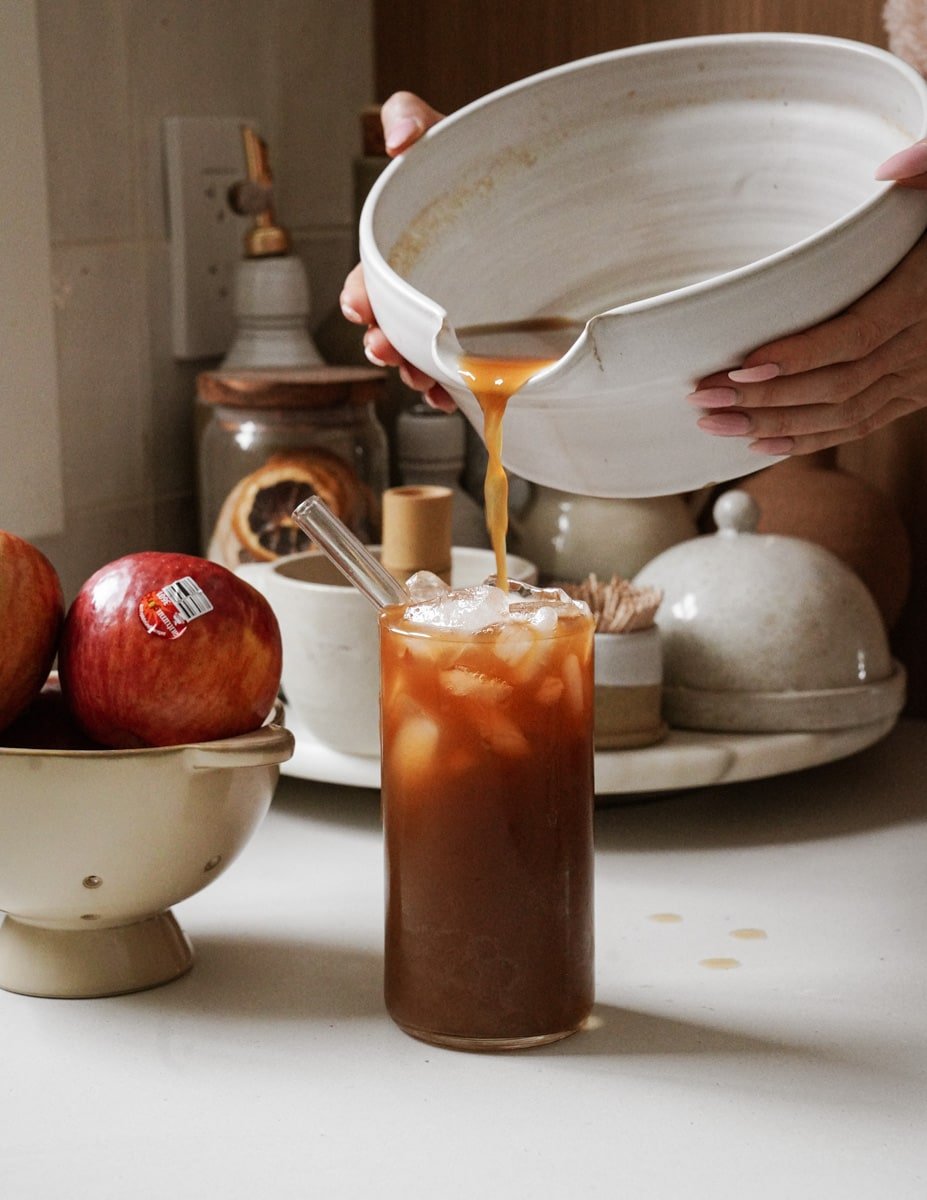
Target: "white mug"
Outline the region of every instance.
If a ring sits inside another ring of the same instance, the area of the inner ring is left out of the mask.
[[[314,550],[264,563],[244,564],[235,571],[266,596],[279,622],[283,646],[282,690],[298,736],[300,728],[329,748],[352,755],[379,756],[379,650],[376,608],[346,580],[322,551]],[[452,585],[459,588],[478,584],[495,571],[495,559],[489,550],[454,547],[452,551]],[[537,576],[533,563],[509,555],[507,568],[512,579],[533,583]]]

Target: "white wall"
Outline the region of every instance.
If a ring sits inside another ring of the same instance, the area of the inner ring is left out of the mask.
[[[63,525],[61,458],[51,292],[50,247],[35,0],[18,0],[0,7],[0,140],[9,169],[8,185],[0,193],[0,401],[4,431],[0,436],[0,511],[3,528],[25,537],[60,531]]]
[[[166,115],[255,115],[270,146],[280,218],[290,229],[310,275],[316,323],[332,308],[353,254],[351,162],[360,149],[358,111],[373,98],[371,0],[38,0],[37,8],[47,171],[66,531],[37,541],[59,569],[69,598],[93,570],[123,553],[144,548],[196,550],[194,423],[195,375],[212,363],[177,364],[170,353],[168,253],[163,206],[160,119]]]

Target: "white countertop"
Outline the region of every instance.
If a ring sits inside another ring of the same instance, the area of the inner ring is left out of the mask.
[[[160,989],[106,1000],[53,1001],[0,993],[0,1192],[5,1200],[146,1200],[150,1197],[368,1198],[625,1197],[641,1200],[805,1200],[921,1200],[927,1193],[927,724],[904,721],[886,741],[847,760],[793,775],[694,791],[597,812],[597,1004],[592,1028],[553,1046],[509,1056],[468,1055],[419,1044],[392,1027],[381,1004],[382,865],[377,792],[282,778],[270,815],[237,863],[210,887],[174,910],[198,952],[191,974]],[[736,958],[741,965],[724,971],[699,965],[710,958]],[[743,928],[763,930],[766,938],[733,938]]]

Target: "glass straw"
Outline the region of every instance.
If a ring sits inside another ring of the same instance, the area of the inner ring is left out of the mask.
[[[318,496],[312,496],[297,507],[292,514],[294,520],[318,545],[333,563],[358,590],[379,609],[394,605],[408,604],[411,598],[404,586],[382,566],[363,544]]]

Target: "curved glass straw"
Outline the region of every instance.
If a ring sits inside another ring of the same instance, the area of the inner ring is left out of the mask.
[[[404,586],[388,572],[351,531],[328,507],[318,496],[312,496],[297,507],[292,514],[293,519],[318,545],[333,563],[358,590],[379,609],[394,605],[408,604],[411,598]]]

